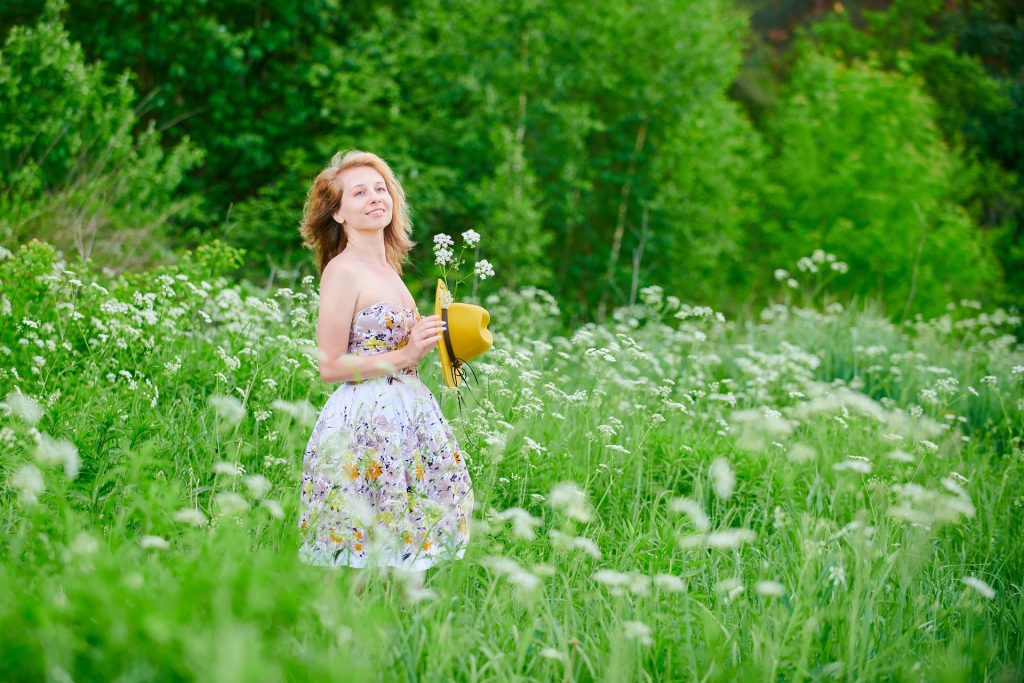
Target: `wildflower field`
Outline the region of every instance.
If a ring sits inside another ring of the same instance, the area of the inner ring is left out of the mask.
[[[0,258],[0,549],[0,681],[768,681],[1016,681],[1024,677],[1024,429],[1024,349],[1016,338],[1019,316],[960,300],[939,318],[894,324],[867,307],[828,299],[814,267],[779,273],[779,302],[742,321],[678,300],[655,286],[643,288],[640,305],[616,310],[609,324],[560,330],[557,301],[539,289],[485,295],[495,346],[473,364],[478,380],[460,403],[452,390],[442,391],[434,355],[420,369],[450,418],[473,477],[476,506],[466,558],[430,569],[424,590],[405,590],[400,576],[373,575],[364,593],[354,594],[354,574],[302,565],[297,559],[300,467],[310,428],[332,388],[319,379],[315,347],[317,292],[312,277],[268,291],[230,279],[240,255],[226,246],[201,247],[175,266],[116,276],[87,265],[65,263],[45,243],[33,242]],[[803,263],[824,266],[833,257],[818,251]]]

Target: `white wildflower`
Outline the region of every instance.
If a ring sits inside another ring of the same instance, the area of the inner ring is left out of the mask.
[[[734,549],[746,542],[752,542],[757,537],[753,531],[743,528],[727,528],[704,534],[699,534],[682,537],[677,540],[681,548],[687,549],[706,546],[718,549]]]
[[[159,536],[153,535],[143,535],[140,540],[140,544],[142,548],[168,549],[170,547],[170,543],[165,539]]]
[[[817,453],[813,447],[805,443],[797,442],[792,445],[788,454],[788,459],[792,462],[796,463],[810,461],[816,459]]]
[[[723,603],[728,604],[746,589],[738,578],[732,577],[721,580],[715,584],[715,591],[724,594]]]
[[[763,580],[757,582],[755,585],[755,591],[764,596],[769,597],[779,597],[785,594],[785,587],[781,583],[774,581],[767,581]]]
[[[736,480],[735,475],[727,459],[720,457],[714,460],[710,466],[709,472],[716,495],[722,500],[728,500],[731,496],[734,490]]]
[[[681,578],[675,575],[670,574],[658,573],[653,578],[653,582],[656,587],[666,591],[676,593],[685,591],[685,585]]]
[[[635,640],[642,645],[647,646],[651,645],[654,641],[651,637],[651,630],[649,626],[643,622],[634,620],[628,620],[623,622],[624,629],[623,632],[624,637],[630,640]]]
[[[283,412],[289,415],[300,424],[306,426],[311,426],[315,423],[318,416],[318,411],[306,398],[299,401],[291,402],[278,399],[271,403],[272,408]]]
[[[34,464],[24,464],[19,469],[14,472],[9,481],[12,488],[19,492],[19,501],[26,504],[34,504],[38,502],[38,497],[45,489],[45,483],[41,472]]]
[[[981,595],[987,599],[993,599],[997,592],[986,582],[976,577],[970,576],[966,576],[961,579],[962,582],[976,591]]]
[[[677,497],[670,500],[669,507],[672,512],[683,512],[689,517],[692,524],[700,531],[706,531],[709,527],[709,521],[707,516],[699,503],[688,498],[682,497]]]
[[[271,499],[265,499],[260,502],[261,507],[267,509],[270,515],[276,519],[283,519],[284,513],[282,506],[278,501]]]
[[[442,309],[447,309],[453,301],[453,297],[449,290],[445,289],[440,293],[439,302]]]
[[[62,464],[65,475],[72,479],[76,478],[80,470],[81,460],[76,446],[68,441],[55,439],[44,433],[38,433],[37,438],[37,446],[35,454],[38,461],[47,465]]]
[[[42,416],[43,410],[35,400],[23,394],[19,391],[12,390],[7,396],[3,405],[13,414],[30,424],[35,424]]]
[[[452,250],[445,248],[435,248],[435,264],[439,266],[445,266],[453,262],[454,258],[454,253]]]
[[[97,554],[100,549],[99,541],[92,535],[85,531],[79,531],[67,548],[70,556],[77,557],[89,557]]]
[[[188,524],[197,527],[203,526],[208,522],[207,518],[203,512],[194,508],[184,508],[174,512],[173,519],[176,521]]]
[[[524,441],[528,449],[539,454],[542,453],[547,452],[548,449],[535,441],[528,437],[524,437]]]
[[[242,474],[244,470],[239,464],[222,461],[219,461],[214,463],[212,470],[217,474],[223,474],[234,477]]]
[[[465,242],[467,246],[473,247],[477,245],[480,241],[481,237],[479,233],[474,230],[470,229],[462,233],[462,237]]]
[[[535,517],[521,507],[512,507],[495,514],[498,519],[504,521],[511,519],[513,524],[512,526],[514,535],[525,540],[533,540],[536,536],[534,528],[542,525],[543,521]]]
[[[902,499],[888,511],[895,518],[906,520],[914,524],[931,524],[957,521],[963,516],[974,517],[976,511],[967,493],[951,480],[947,480],[955,491],[953,495],[928,489],[913,483],[893,485],[893,489]]]
[[[846,585],[846,577],[845,568],[841,562],[830,566],[829,571],[828,582],[834,587]]]
[[[240,514],[249,509],[249,504],[244,497],[237,493],[233,492],[220,492],[214,496],[214,501],[221,514],[232,516]]]
[[[240,400],[230,395],[210,395],[209,400],[210,406],[214,409],[216,413],[230,423],[236,424],[241,420],[244,415],[244,409]]]
[[[864,458],[854,456],[850,456],[847,460],[833,465],[833,469],[837,471],[848,470],[866,474],[872,472],[872,466],[871,462]]]
[[[270,481],[265,476],[258,474],[254,474],[245,477],[244,483],[252,497],[258,499],[263,498],[272,486]]]
[[[601,554],[600,549],[593,540],[585,537],[577,537],[560,531],[556,529],[550,529],[549,534],[555,547],[561,549],[580,549],[596,559],[601,559]]]
[[[482,279],[486,279],[495,275],[495,273],[492,265],[488,260],[483,259],[475,263],[474,270],[475,274]]]
[[[561,511],[569,517],[583,523],[589,522],[593,513],[593,508],[587,500],[587,494],[572,481],[564,481],[556,484],[549,493],[547,502],[555,509]]]
[[[637,572],[631,572],[625,573],[609,569],[602,569],[592,574],[592,579],[608,587],[609,591],[612,595],[623,595],[628,591],[638,595],[644,595],[649,592],[650,578]]]
[[[898,462],[905,462],[909,463],[915,460],[914,456],[900,449],[895,449],[887,455],[888,458]]]
[[[498,574],[503,576],[523,594],[530,594],[541,585],[541,578],[523,568],[517,561],[512,558],[503,556],[489,556],[482,559],[481,563]]]
[[[728,549],[736,548],[743,543],[753,541],[756,536],[752,530],[741,528],[735,528],[716,531],[707,535],[707,545],[713,548]]]

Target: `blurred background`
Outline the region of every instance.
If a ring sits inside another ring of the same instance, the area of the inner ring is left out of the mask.
[[[1024,28],[1019,5],[1011,0],[869,2],[669,0],[570,3],[527,0],[500,3],[420,0],[366,4],[324,0],[204,1],[194,0],[4,0],[0,6],[0,241],[11,248],[36,236],[117,271],[143,269],[215,238],[246,249],[240,276],[263,284],[287,283],[316,270],[314,258],[302,245],[297,228],[310,181],[336,151],[357,148],[373,151],[390,162],[409,194],[417,243],[406,278],[415,295],[427,290],[433,276],[431,235],[475,229],[483,235],[481,253],[499,273],[480,287],[537,285],[555,294],[568,324],[604,318],[613,308],[635,302],[641,287],[660,284],[670,294],[732,314],[751,311],[780,296],[780,269],[797,270],[797,260],[820,247],[849,267],[819,274],[831,290],[850,299],[876,299],[894,320],[941,314],[951,300],[1013,307],[1024,303],[1024,211],[1021,198],[1024,137]]]

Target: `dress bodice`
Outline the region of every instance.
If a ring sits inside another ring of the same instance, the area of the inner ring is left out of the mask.
[[[348,353],[359,355],[375,355],[403,348],[407,343],[413,326],[420,317],[417,309],[398,306],[386,301],[382,301],[357,311],[353,318],[349,336]],[[397,371],[407,375],[418,375],[416,366]]]

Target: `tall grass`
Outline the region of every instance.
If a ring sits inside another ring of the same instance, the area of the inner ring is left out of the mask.
[[[1017,680],[1024,675],[1022,579],[1024,352],[1011,333],[1020,318],[960,302],[941,318],[893,325],[871,310],[816,298],[814,304],[781,303],[738,322],[646,287],[638,305],[616,311],[611,323],[559,333],[556,301],[535,288],[490,296],[495,346],[474,365],[480,379],[461,407],[450,390],[437,390],[470,466],[477,503],[466,557],[430,570],[424,591],[407,590],[401,576],[370,571],[366,592],[353,592],[354,573],[305,566],[298,561],[297,503],[302,453],[318,410],[333,389],[319,381],[315,358],[316,291],[310,279],[268,292],[225,279],[238,257],[229,248],[202,248],[174,267],[116,277],[60,260],[38,241],[0,260],[0,397],[7,396],[0,418],[0,584],[0,680],[449,681]],[[420,370],[431,387],[440,386],[436,364],[425,361]]]

